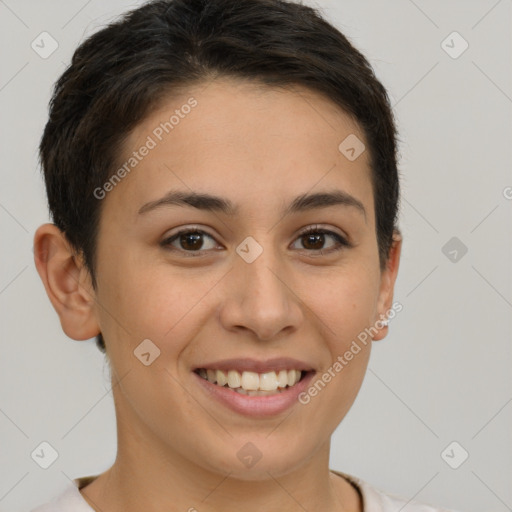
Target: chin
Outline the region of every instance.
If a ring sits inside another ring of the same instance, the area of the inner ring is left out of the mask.
[[[225,453],[220,462],[215,466],[215,470],[223,474],[229,474],[229,477],[243,481],[260,481],[267,480],[272,477],[279,477],[287,474],[303,464],[308,457],[306,454],[302,454],[295,452],[291,453],[287,450],[279,451],[270,446],[268,441],[261,440],[254,443],[248,442],[236,443],[237,446],[241,446],[233,455],[226,458]],[[262,448],[257,448],[256,444]]]

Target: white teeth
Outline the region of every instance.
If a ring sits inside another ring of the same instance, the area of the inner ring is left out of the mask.
[[[301,379],[301,370],[281,370],[278,372],[273,371],[259,374],[255,372],[245,371],[241,373],[235,370],[229,370],[227,373],[221,370],[203,369],[199,369],[199,375],[207,380],[220,386],[227,386],[243,394],[252,395],[256,395],[275,394],[271,392],[279,392],[284,388],[292,386]]]
[[[219,370],[215,371],[214,370],[214,374],[216,379],[210,382],[214,382],[216,381],[219,386],[223,386],[227,384],[228,382],[228,376],[223,371]]]
[[[272,372],[266,373],[261,374],[259,378],[260,382],[259,386],[260,390],[272,391],[277,389],[278,383],[276,374],[273,370]]]
[[[283,388],[287,386],[288,384],[288,379],[287,370],[280,370],[277,377],[278,381],[278,386],[279,388]]]
[[[241,386],[241,378],[240,374],[236,371],[231,369],[228,373],[227,383],[230,388],[237,388]]]
[[[241,378],[241,387],[247,390],[257,390],[260,385],[260,379],[258,374],[254,372],[243,372]]]
[[[288,381],[289,385],[294,385],[295,383],[296,377],[295,370],[289,370],[288,373]]]

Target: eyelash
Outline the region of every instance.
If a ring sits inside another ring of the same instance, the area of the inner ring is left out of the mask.
[[[337,233],[317,226],[311,226],[298,235],[297,240],[311,234],[323,234],[332,236],[338,243],[338,247],[325,250],[303,249],[306,251],[316,253],[315,256],[327,254],[340,251],[344,249],[352,246],[346,239]],[[191,228],[185,228],[168,238],[162,241],[160,245],[168,250],[181,252],[187,255],[187,257],[194,257],[203,256],[204,250],[192,251],[188,251],[172,247],[171,244],[182,235],[187,234],[203,234],[214,240],[213,237],[203,230]]]

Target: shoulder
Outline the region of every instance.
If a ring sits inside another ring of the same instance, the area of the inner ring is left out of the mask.
[[[411,500],[404,497],[384,492],[372,486],[368,483],[361,479],[351,475],[337,471],[331,470],[334,473],[343,477],[355,486],[359,491],[362,497],[364,512],[395,512],[398,510],[405,512],[459,512],[451,509],[441,508]],[[84,499],[79,491],[79,487],[82,487],[96,477],[82,477],[74,480],[72,485],[70,485],[61,493],[49,502],[34,509],[30,512],[94,512]]]
[[[438,507],[413,500],[397,495],[385,492],[371,485],[367,482],[361,479],[351,475],[337,471],[331,470],[333,472],[344,477],[358,489],[362,497],[364,512],[395,512],[399,510],[403,512],[459,512],[455,510]]]
[[[70,484],[58,495],[48,502],[32,510],[31,512],[95,512],[84,499],[79,491],[79,487],[82,487],[87,480],[95,477],[85,477],[76,479]]]

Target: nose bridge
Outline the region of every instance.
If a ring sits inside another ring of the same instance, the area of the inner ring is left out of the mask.
[[[283,282],[277,278],[275,273],[279,273],[282,266],[279,261],[279,256],[272,242],[272,235],[268,233],[257,235],[259,242],[254,236],[249,236],[240,243],[236,250],[241,261],[236,261],[236,273],[243,276],[242,282],[245,283],[243,297],[244,301],[251,298],[253,302],[262,299],[270,305],[275,306],[283,302]]]
[[[268,232],[263,234],[246,237],[236,248],[237,257],[234,261],[232,274],[233,284],[232,290],[237,301],[228,301],[225,320],[232,325],[242,326],[255,332],[260,339],[267,339],[273,337],[281,330],[291,325],[296,325],[299,320],[299,308],[296,302],[296,298],[287,285],[285,265],[278,251],[272,242],[272,233]]]
[[[279,257],[276,250],[273,246],[271,239],[271,234],[265,236],[261,235],[258,237],[262,244],[250,235],[237,247],[236,252],[242,261],[237,261],[236,265],[244,277],[244,282],[250,285],[249,295],[256,296],[267,295],[268,300],[280,299],[282,283],[276,278],[276,274],[282,266],[279,261]]]

